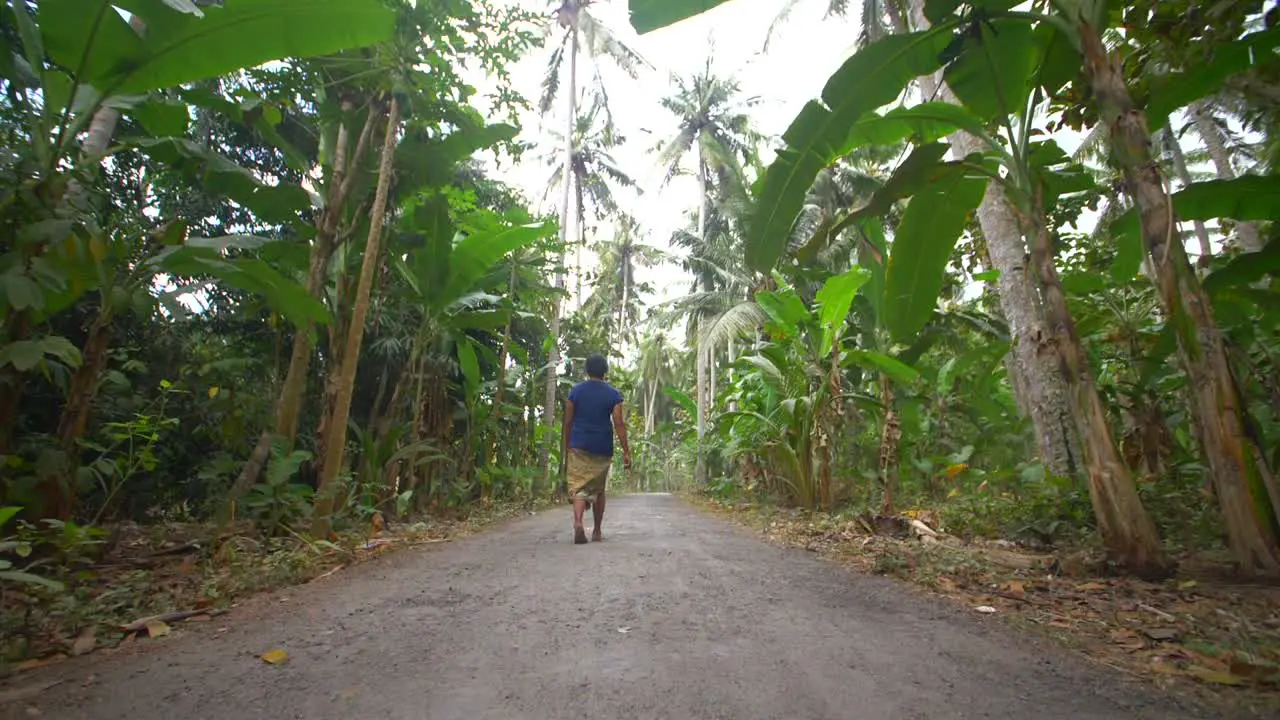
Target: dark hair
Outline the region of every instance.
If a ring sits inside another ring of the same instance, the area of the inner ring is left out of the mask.
[[[603,355],[597,353],[589,356],[586,360],[585,367],[588,377],[596,379],[603,379],[607,372],[607,361]]]

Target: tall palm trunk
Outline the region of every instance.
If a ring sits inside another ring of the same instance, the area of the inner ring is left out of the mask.
[[[1204,142],[1215,167],[1217,178],[1223,180],[1235,179],[1236,174],[1232,166],[1230,153],[1227,147],[1227,140],[1209,106],[1203,101],[1196,101],[1189,106],[1188,110],[1199,134]],[[1236,227],[1238,240],[1241,247],[1247,252],[1258,252],[1264,247],[1256,225],[1250,222],[1239,222]]]
[[[1165,315],[1176,329],[1181,363],[1188,376],[1196,434],[1222,511],[1230,545],[1240,572],[1247,574],[1280,574],[1280,553],[1277,548],[1278,508],[1280,504],[1274,476],[1256,439],[1245,433],[1245,407],[1231,368],[1225,342],[1214,317],[1211,302],[1197,278],[1172,223],[1174,214],[1163,176],[1150,155],[1151,139],[1142,111],[1135,107],[1118,60],[1109,54],[1098,31],[1082,19],[1077,23],[1084,59],[1084,69],[1098,103],[1101,119],[1110,130],[1112,149],[1140,216],[1142,236]]]
[[[385,135],[374,202],[371,212],[370,227],[350,322],[348,327],[337,384],[337,393],[328,426],[329,436],[321,439],[322,458],[313,533],[318,536],[327,535],[330,515],[333,511],[336,480],[344,460],[346,430],[356,373],[375,272],[379,265],[381,236],[384,224],[399,124],[399,104],[393,93],[387,114]]]
[[[556,270],[556,289],[561,292],[564,288],[564,276],[560,269],[564,262],[566,248],[569,237],[568,230],[574,173],[572,168],[574,149],[573,134],[576,116],[576,73],[579,42],[576,16],[567,21],[572,23],[570,30],[570,50],[568,76],[567,106],[565,124],[565,157],[562,175],[562,199],[560,211],[560,252]],[[545,430],[541,452],[541,459],[545,480],[550,484],[552,469],[550,462],[550,448],[555,439],[552,430],[555,424],[555,414],[557,407],[558,368],[560,363],[559,345],[561,322],[561,311],[560,298],[558,293],[552,302],[550,336],[550,347],[545,385],[545,393],[542,423]]]
[[[708,374],[707,355],[702,343],[702,330],[703,320],[700,315],[697,320],[695,340],[696,364],[696,442],[695,481],[700,484],[705,484],[708,479],[704,444],[704,440],[708,401],[707,394],[707,378]],[[699,203],[697,219],[697,236],[700,242],[705,239],[708,198],[705,163],[700,154],[697,161],[697,177],[699,185]]]
[[[1190,185],[1193,181],[1177,136],[1171,129],[1171,123],[1166,122],[1164,137],[1174,168],[1180,182],[1185,186]],[[1212,250],[1210,238],[1205,222],[1196,219],[1193,223],[1195,233],[1199,244],[1200,254],[1197,264],[1202,267],[1207,267],[1212,259]]]
[[[990,183],[976,213],[992,264],[999,273],[997,282],[999,303],[1014,342],[1012,367],[1018,375],[1011,384],[1015,391],[1025,391],[1025,397],[1018,397],[1020,405],[1029,411],[1041,460],[1050,471],[1059,476],[1074,477],[1079,470],[1080,446],[1070,410],[1067,388],[1053,356],[1041,353],[1037,337],[1044,333],[1044,320],[1037,287],[1026,263],[1026,248],[1016,215],[998,184]],[[925,96],[953,104],[959,104],[956,97],[939,77],[926,76],[919,78]],[[947,139],[959,158],[982,148],[981,140],[967,133],[958,131]],[[912,0],[911,17],[918,30],[930,27],[923,10],[923,0]]]

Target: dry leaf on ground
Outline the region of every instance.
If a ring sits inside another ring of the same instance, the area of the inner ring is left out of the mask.
[[[158,620],[151,620],[144,625],[150,638],[156,638],[168,635],[171,631],[171,627],[165,622]]]
[[[71,649],[71,656],[77,656],[85,654],[93,650],[96,646],[96,635],[94,627],[90,627],[83,630],[73,643]]]
[[[289,658],[288,653],[282,649],[274,649],[264,653],[260,656],[263,661],[269,664],[276,665],[284,664]]]

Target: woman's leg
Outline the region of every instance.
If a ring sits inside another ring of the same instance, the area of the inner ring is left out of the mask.
[[[583,522],[583,518],[586,506],[586,500],[581,498],[575,497],[573,500],[573,523],[575,539],[575,543],[581,544],[586,542],[586,537]]]
[[[605,508],[605,492],[600,492],[595,496],[595,500],[593,506],[593,514],[594,526],[592,536],[592,541],[598,541],[602,539],[601,530],[601,526]]]

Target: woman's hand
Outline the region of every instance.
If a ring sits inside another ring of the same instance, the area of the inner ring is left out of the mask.
[[[623,454],[623,461],[624,469],[629,470],[632,468],[632,456],[630,450],[626,449]]]

